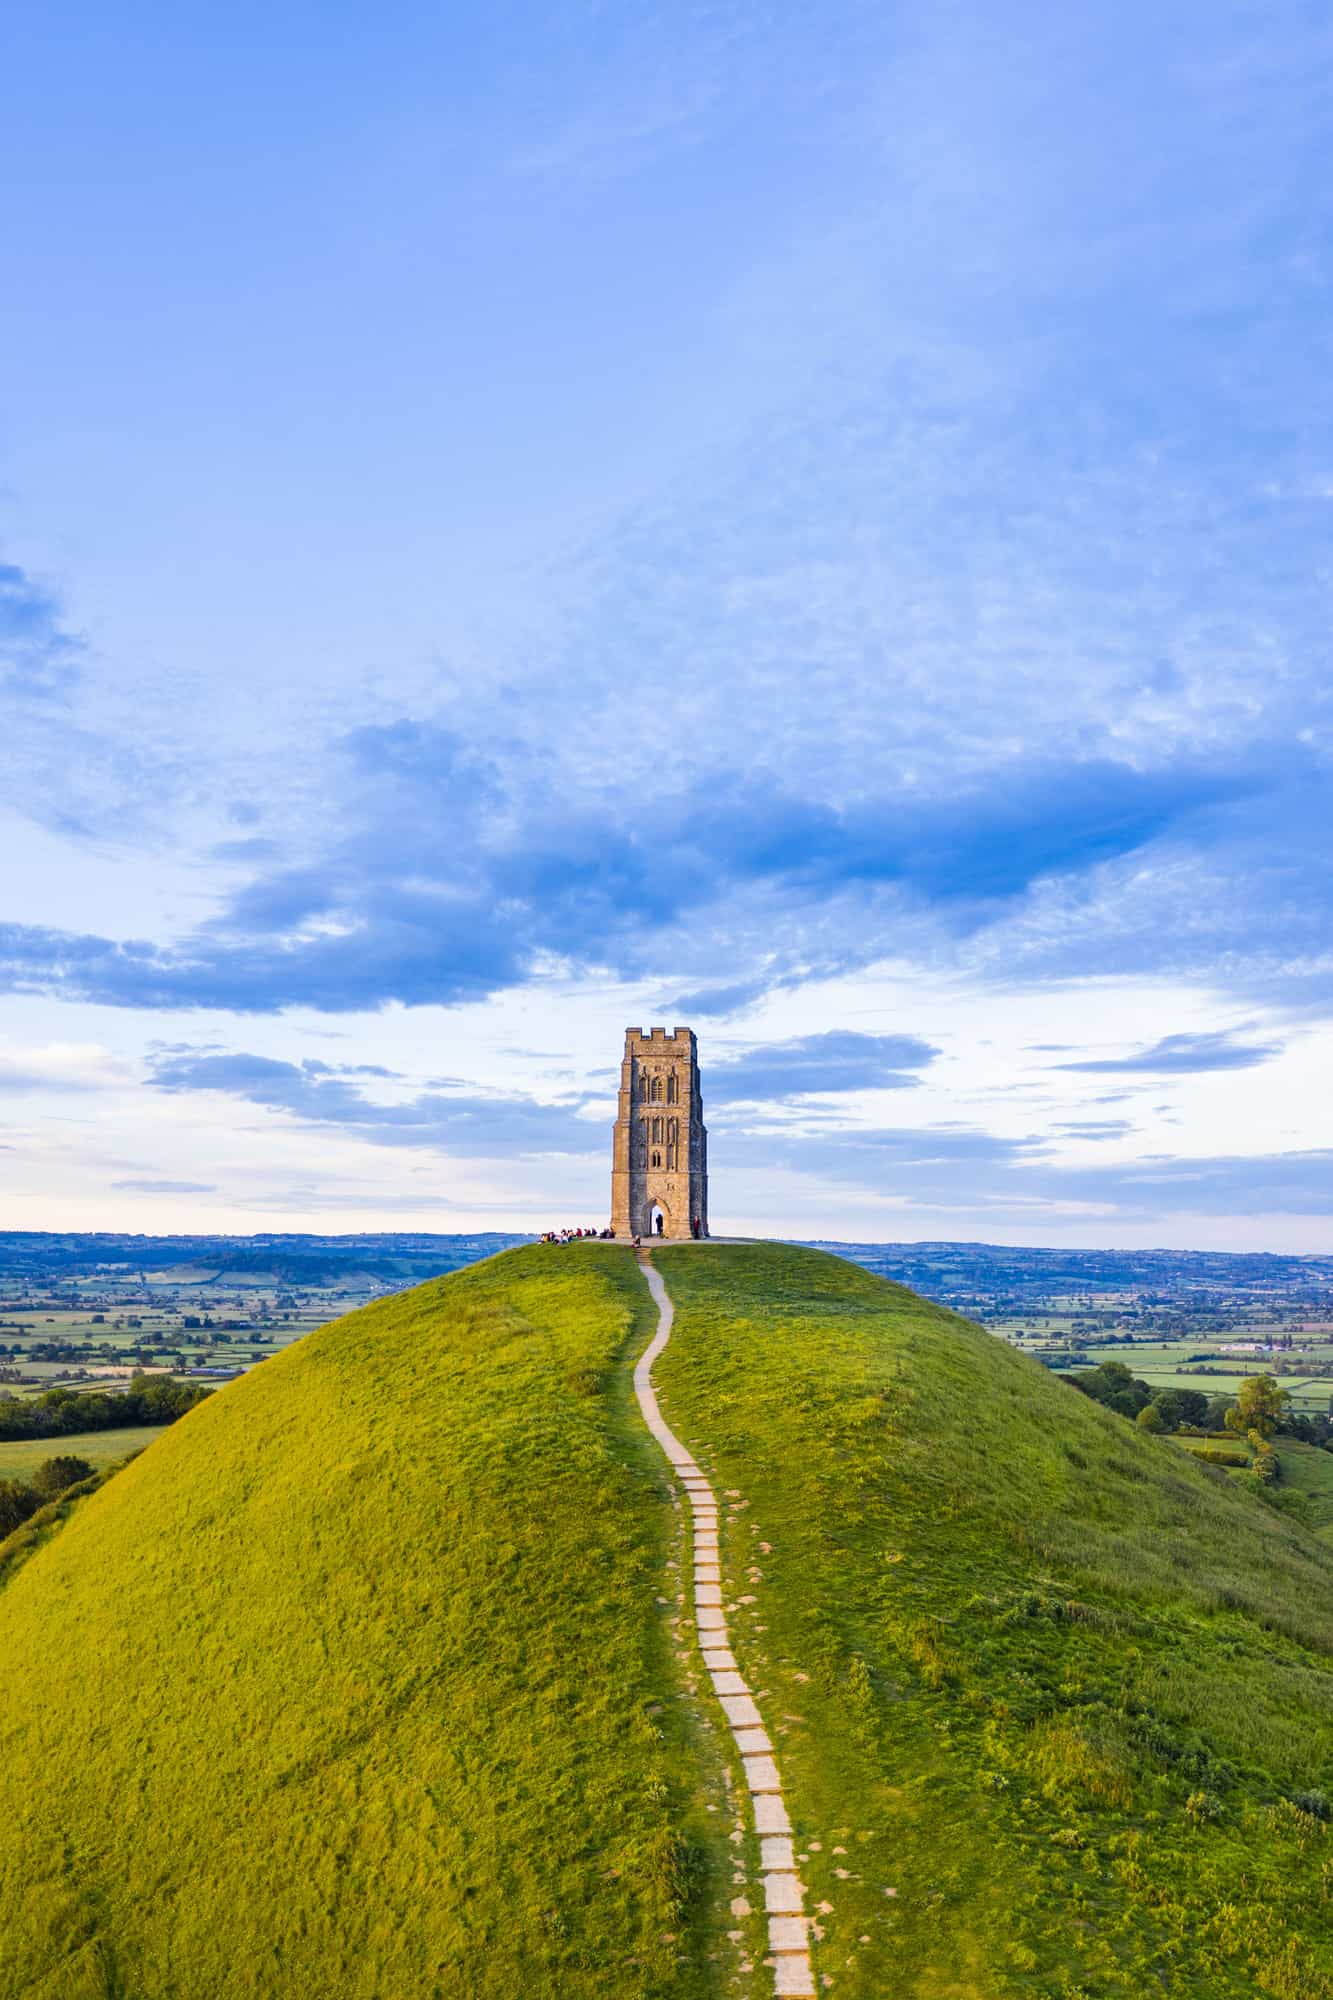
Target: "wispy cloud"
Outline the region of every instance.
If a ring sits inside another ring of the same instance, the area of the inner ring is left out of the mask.
[[[160,1054],[150,1067],[150,1086],[174,1094],[210,1092],[231,1096],[311,1125],[336,1127],[375,1144],[400,1147],[424,1147],[455,1155],[493,1158],[609,1152],[611,1129],[578,1116],[579,1105],[549,1106],[523,1094],[427,1091],[394,1101],[372,1097],[358,1079],[375,1072],[361,1065],[341,1068],[312,1059],[294,1063],[241,1052],[181,1051]]]
[[[1055,1160],[1043,1140],[1015,1139],[970,1126],[812,1132],[788,1135],[773,1127],[760,1134],[729,1133],[715,1150],[717,1170],[740,1172],[778,1165],[804,1177],[853,1187],[870,1199],[890,1199],[907,1207],[956,1214],[1023,1216],[1035,1228],[1077,1209],[1087,1213],[1090,1240],[1099,1240],[1108,1223],[1189,1217],[1321,1216],[1333,1211],[1333,1149],[1305,1149],[1254,1155],[1165,1156],[1101,1165],[1073,1166]]]
[[[109,1059],[106,1051],[96,1044],[51,1043],[38,1045],[22,1045],[0,1048],[0,1093],[83,1092],[105,1089],[126,1078]]]
[[[0,563],[0,689],[7,697],[46,702],[67,695],[79,673],[83,652],[82,642],[65,628],[57,598],[16,565]]]
[[[266,1013],[301,1004],[332,1012],[478,998],[526,980],[542,955],[640,973],[674,930],[721,970],[736,963],[739,933],[723,916],[729,902],[756,895],[782,899],[784,948],[773,951],[771,924],[755,937],[745,978],[721,989],[723,1007],[793,978],[816,951],[841,964],[863,962],[894,947],[916,912],[952,929],[975,932],[1047,877],[1078,878],[1110,856],[1131,855],[1202,812],[1248,796],[1269,779],[1254,769],[1185,764],[1144,772],[1100,758],[1059,767],[1023,760],[945,798],[910,798],[904,790],[839,805],[762,785],[742,770],[658,796],[647,820],[635,796],[572,801],[524,763],[504,773],[451,731],[405,721],[357,732],[342,745],[353,778],[336,838],[316,857],[254,874],[206,927],[165,946],[11,926],[0,928],[0,983],[140,1009],[191,1006]]]
[[[1191,1074],[1252,1068],[1280,1056],[1283,1043],[1246,1041],[1226,1030],[1204,1033],[1181,1033],[1164,1037],[1156,1043],[1121,1056],[1088,1058],[1053,1066],[1059,1070],[1083,1073]]]
[[[908,1035],[873,1035],[844,1030],[830,1031],[757,1047],[743,1054],[711,1063],[706,1077],[709,1103],[756,1101],[780,1102],[823,1093],[844,1093],[916,1087],[922,1081],[920,1074],[940,1052],[920,1037]]]
[[[113,1191],[140,1193],[151,1195],[176,1195],[209,1194],[217,1191],[217,1184],[185,1180],[159,1179],[137,1179],[132,1178],[118,1180],[111,1183]]]

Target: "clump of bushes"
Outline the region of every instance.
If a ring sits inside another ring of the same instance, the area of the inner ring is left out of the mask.
[[[1086,1395],[1151,1432],[1172,1433],[1187,1429],[1196,1433],[1207,1424],[1214,1413],[1208,1396],[1193,1389],[1161,1389],[1154,1391],[1146,1382],[1133,1376],[1126,1364],[1112,1359],[1093,1369],[1070,1374],[1062,1378]]]
[[[1275,1485],[1280,1477],[1280,1465],[1276,1451],[1265,1435],[1257,1429],[1249,1431],[1249,1440],[1252,1450],[1251,1470],[1256,1480],[1262,1485]]]
[[[94,1468],[88,1461],[73,1455],[57,1455],[43,1461],[34,1471],[30,1483],[9,1479],[0,1480],[0,1541],[22,1526],[42,1507],[73,1486],[93,1476]]]

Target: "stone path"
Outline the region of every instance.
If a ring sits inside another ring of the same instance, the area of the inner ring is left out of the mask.
[[[809,1946],[809,1922],[804,1913],[804,1887],[796,1872],[791,1828],[773,1748],[754,1695],[738,1670],[730,1649],[722,1597],[717,1500],[701,1469],[663,1420],[651,1381],[651,1368],[670,1338],[674,1309],[661,1277],[645,1256],[639,1258],[658,1311],[658,1330],[634,1370],[634,1389],[648,1428],[660,1444],[687,1494],[692,1512],[695,1619],[704,1662],[740,1753],[760,1850],[764,1900],[776,1996],[807,1996],[815,1993]]]

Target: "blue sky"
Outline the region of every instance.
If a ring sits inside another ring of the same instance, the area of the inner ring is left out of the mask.
[[[0,1217],[15,1228],[516,1227],[602,1219],[615,1066],[625,1025],[688,1021],[701,1036],[719,1226],[791,1234],[1327,1249],[1333,1163],[1326,1113],[1333,1010],[1329,814],[1333,27],[1315,6],[822,5],[509,7],[29,9],[10,25],[0,91],[0,706]]]

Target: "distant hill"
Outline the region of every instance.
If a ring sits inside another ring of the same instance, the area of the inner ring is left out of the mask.
[[[728,1996],[763,1941],[734,1884],[722,1730],[670,1622],[679,1547],[661,1464],[630,1399],[627,1369],[651,1328],[646,1288],[622,1247],[525,1248],[379,1303],[322,1329],[191,1413],[94,1495],[0,1587],[0,1991],[57,2000],[288,2000]],[[1326,1894],[1333,1709],[1333,1550],[1165,1441],[1144,1436],[995,1339],[850,1263],[783,1245],[658,1250],[678,1318],[656,1377],[666,1413],[729,1498],[722,1552],[737,1660],[774,1719],[810,1907],[823,1910],[815,1967],[855,2000],[1105,2000],[1146,1994],[1321,2000],[1333,1991],[1333,1931]]]

